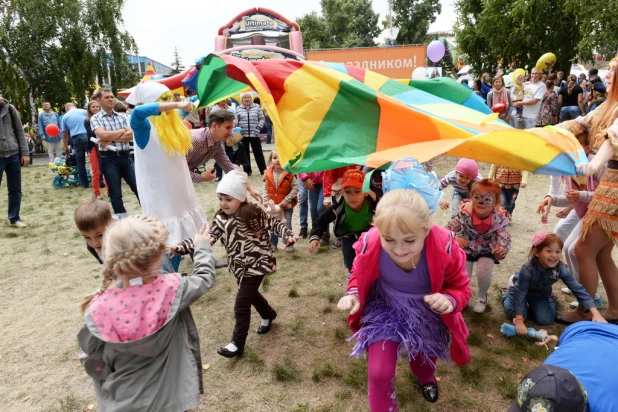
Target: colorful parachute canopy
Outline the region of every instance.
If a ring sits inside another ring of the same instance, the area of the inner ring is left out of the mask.
[[[442,78],[405,84],[359,67],[324,62],[281,60],[248,61],[227,55],[210,54],[205,60],[197,78],[197,91],[203,107],[250,87],[257,92],[273,123],[275,131],[277,152],[286,169],[294,173],[326,170],[352,164],[362,164],[377,167],[409,156],[424,162],[442,153],[544,174],[574,175],[578,164],[585,162],[586,157],[580,144],[570,132],[553,127],[538,128],[525,131],[511,128],[486,107],[482,107],[465,87]]]

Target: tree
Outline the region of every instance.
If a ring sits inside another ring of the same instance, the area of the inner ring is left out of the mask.
[[[443,69],[443,76],[453,76],[457,73],[454,67],[453,56],[449,49],[449,45],[446,39],[442,39],[443,43],[445,47],[445,56],[441,59],[440,63]]]
[[[172,68],[171,74],[176,74],[180,73],[185,70],[185,66],[183,65],[177,49],[177,47],[175,47],[174,52],[174,60],[171,64]]]
[[[392,21],[393,27],[398,27],[400,30],[396,40],[398,44],[422,44],[426,43],[426,37],[430,24],[436,21],[437,16],[441,13],[441,7],[440,0],[392,0],[392,6],[393,16]],[[386,19],[383,23],[384,27],[389,27],[388,15]]]
[[[296,20],[303,31],[303,40],[306,48],[338,48],[361,47],[372,47],[376,45],[374,39],[379,36],[381,31],[378,25],[379,15],[372,10],[371,0],[321,0],[321,17],[315,11],[305,15]]]
[[[577,16],[570,11],[570,3],[574,0],[521,0],[517,1],[507,0],[494,0],[490,2],[479,0],[459,0],[456,4],[458,19],[456,37],[461,51],[466,54],[468,63],[472,65],[475,73],[490,72],[498,65],[531,68],[542,55],[548,52],[554,53],[558,59],[554,68],[568,70],[580,50],[578,46],[583,39],[584,33],[579,26]]]
[[[86,91],[93,91],[96,79],[110,78],[112,87],[116,90],[135,84],[138,80],[125,56],[128,51],[137,52],[137,48],[131,36],[118,28],[123,23],[121,11],[124,0],[108,0],[101,2],[94,0],[54,0],[43,2],[35,0],[12,0],[7,2],[0,19],[0,86],[13,104],[21,108],[22,122],[28,122],[37,130],[39,100],[49,100],[54,107],[61,107],[63,103],[72,100],[84,103]]]

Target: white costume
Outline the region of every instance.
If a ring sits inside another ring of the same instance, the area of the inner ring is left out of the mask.
[[[133,130],[135,143],[135,170],[138,192],[143,213],[160,219],[166,226],[170,235],[167,242],[167,246],[173,246],[188,238],[194,238],[207,218],[199,204],[190,176],[185,156],[177,152],[170,155],[164,150],[160,142],[158,132],[147,117],[160,115],[156,100],[165,93],[170,92],[168,88],[158,83],[147,82],[139,85],[136,89],[127,99],[128,103],[133,104],[144,103],[144,105],[136,107],[132,113],[130,123]]]

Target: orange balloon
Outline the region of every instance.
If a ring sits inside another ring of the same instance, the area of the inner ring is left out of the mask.
[[[55,124],[50,124],[46,126],[45,130],[46,134],[52,137],[54,137],[58,136],[59,132],[59,129],[57,125]]]

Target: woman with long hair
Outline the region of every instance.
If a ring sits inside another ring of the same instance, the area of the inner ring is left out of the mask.
[[[84,121],[84,125],[86,130],[89,141],[88,140],[87,150],[90,162],[92,179],[93,197],[101,199],[101,187],[105,187],[104,180],[100,170],[99,161],[99,154],[97,144],[89,139],[97,137],[92,130],[90,122],[92,116],[99,112],[100,108],[99,101],[93,100],[87,104],[87,117]]]
[[[574,119],[583,114],[585,115],[583,89],[577,83],[577,77],[573,74],[568,75],[568,84],[566,88],[562,88],[558,97],[558,103],[560,106],[560,122],[563,122]]]
[[[606,76],[608,97],[605,103],[586,115],[559,125],[577,135],[582,134],[589,130],[589,136],[591,151],[595,156],[590,163],[580,166],[581,171],[588,176],[596,175],[607,163],[607,169],[602,175],[584,219],[580,237],[575,247],[575,252],[580,270],[580,282],[592,297],[596,294],[598,283],[598,274],[600,274],[607,294],[608,306],[602,315],[611,323],[618,323],[618,268],[612,258],[612,252],[615,243],[618,243],[618,74],[618,55],[610,64],[610,70]],[[572,322],[589,319],[590,315],[578,309],[563,315],[563,321]]]

